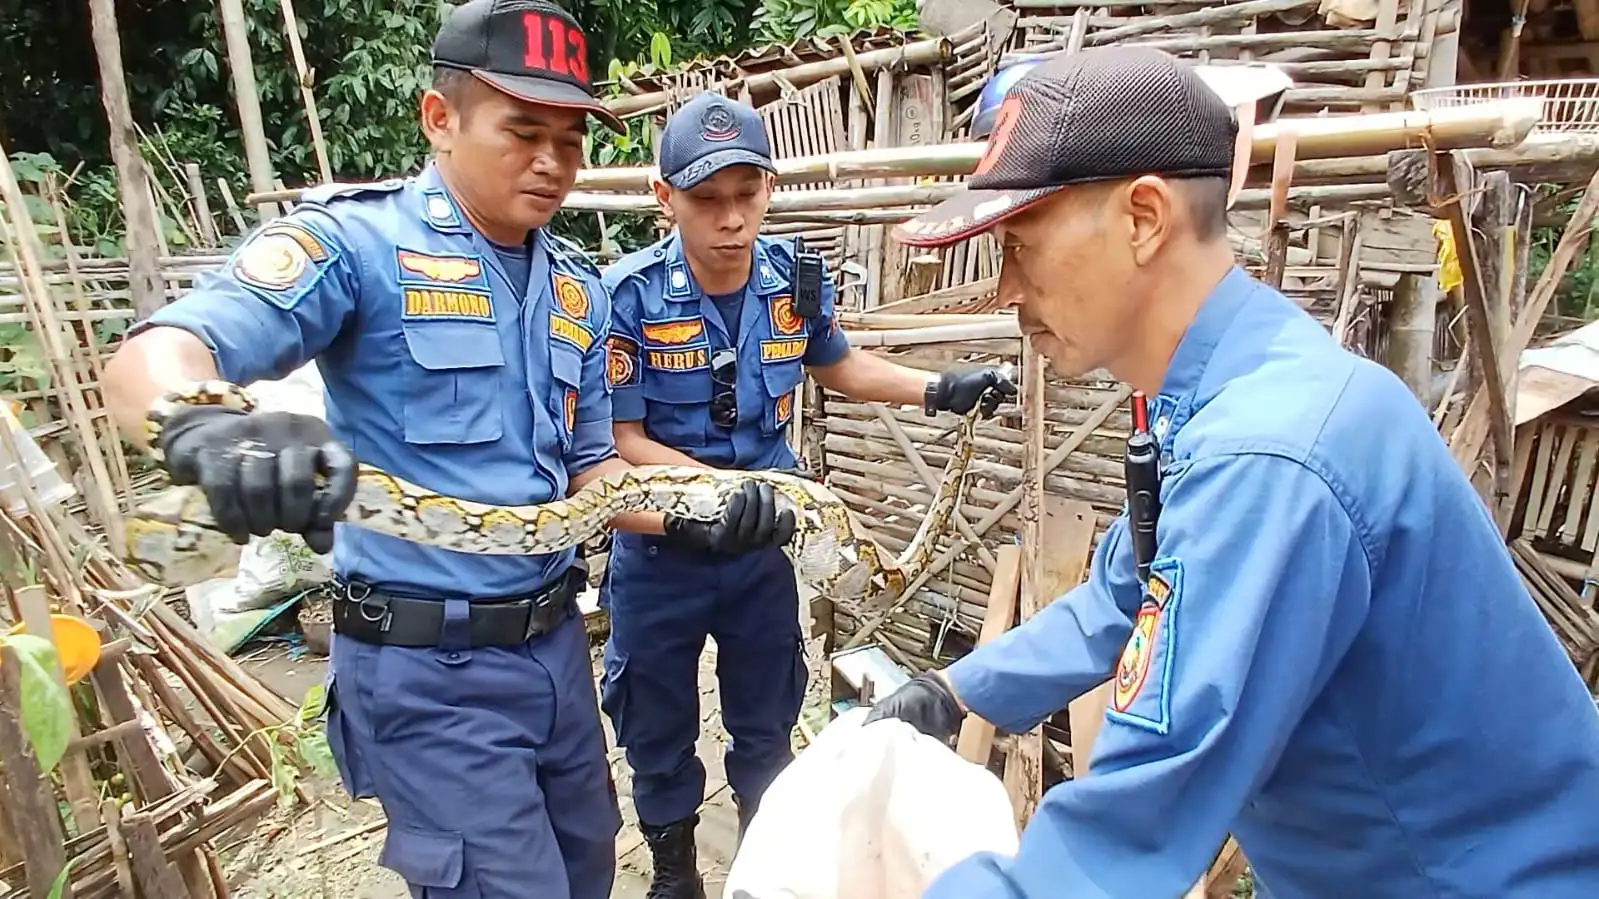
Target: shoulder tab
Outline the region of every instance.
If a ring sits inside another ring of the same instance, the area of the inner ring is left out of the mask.
[[[399,177],[376,182],[356,183],[331,183],[314,186],[303,191],[299,202],[323,205],[335,200],[348,199],[373,195],[385,195],[403,188],[407,180]]]
[[[760,237],[758,239],[768,254],[769,258],[786,266],[791,265],[796,254],[793,238],[780,238]]]
[[[663,264],[665,260],[665,240],[626,255],[605,269],[604,278],[606,285],[613,287],[629,277],[643,273],[653,266]]]
[[[600,278],[600,270],[582,246],[571,240],[551,232],[546,232],[551,239],[551,248],[563,259],[597,278]]]

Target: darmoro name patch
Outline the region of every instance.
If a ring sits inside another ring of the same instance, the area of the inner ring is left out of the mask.
[[[489,296],[471,291],[414,287],[405,287],[403,291],[403,317],[407,319],[448,319],[486,321],[494,322],[494,314],[492,302]]]

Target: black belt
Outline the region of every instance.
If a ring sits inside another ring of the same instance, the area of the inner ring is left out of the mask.
[[[382,593],[363,583],[339,581],[334,582],[332,607],[333,631],[367,644],[409,647],[436,647],[442,644],[446,604],[441,600],[405,598]],[[586,564],[575,563],[549,587],[525,597],[470,603],[468,627],[470,647],[518,646],[552,632],[577,612],[576,598],[587,582]]]

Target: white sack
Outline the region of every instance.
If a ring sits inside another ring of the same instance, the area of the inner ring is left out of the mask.
[[[242,550],[237,573],[232,582],[232,590],[219,592],[212,596],[212,610],[220,615],[268,608],[288,597],[331,580],[331,557],[314,553],[300,536],[277,532],[265,538],[252,537]],[[283,411],[325,418],[324,384],[315,363],[309,363],[280,380],[255,382],[248,388],[257,401],[259,411]]]
[[[939,874],[956,862],[982,850],[1014,855],[1019,842],[1011,804],[1000,779],[899,720],[884,720],[862,727],[869,710],[861,707],[838,717],[773,781],[747,831],[724,888],[725,899],[917,899]]]

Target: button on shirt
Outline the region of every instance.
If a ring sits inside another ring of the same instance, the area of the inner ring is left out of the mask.
[[[647,436],[711,466],[750,470],[793,467],[796,460],[785,438],[795,393],[804,376],[804,366],[836,364],[850,349],[836,324],[832,280],[824,276],[820,313],[812,319],[799,318],[793,306],[793,243],[761,237],[755,242],[751,278],[744,290],[730,298],[707,297],[695,281],[675,233],[658,244],[624,257],[605,271],[604,280],[611,291],[614,312],[608,350],[615,420],[643,422]],[[711,421],[710,404],[716,389],[712,376],[712,360],[720,349],[737,348],[737,427],[720,429]],[[728,317],[721,308],[735,304],[737,315]]]
[[[570,478],[615,454],[603,354],[611,309],[597,269],[575,248],[540,230],[523,250],[525,270],[510,273],[492,244],[472,229],[431,165],[418,177],[363,186],[333,185],[310,190],[291,214],[271,222],[242,244],[220,271],[137,327],[174,326],[193,332],[212,350],[221,377],[239,384],[280,377],[315,358],[325,382],[328,424],[359,460],[443,495],[490,504],[542,504],[566,495]],[[497,598],[527,594],[549,583],[570,565],[574,550],[543,556],[459,554],[339,524],[334,555],[336,573],[392,593],[430,598]]]
[[[1389,371],[1337,348],[1326,330],[1283,296],[1235,269],[1214,290],[1178,347],[1156,403],[1165,469],[1153,575],[1139,585],[1125,518],[1118,518],[1094,555],[1090,579],[1017,628],[952,664],[948,673],[958,694],[977,714],[1012,732],[1025,732],[1112,673],[1112,696],[1087,777],[1057,786],[1044,797],[1013,858],[977,855],[950,868],[925,894],[933,899],[1068,896],[1078,899],[1178,896],[1199,876],[1229,830],[1251,862],[1259,895],[1281,899],[1476,897],[1499,899],[1589,899],[1599,895],[1599,717],[1584,685],[1516,573],[1493,521],[1416,400]]]

